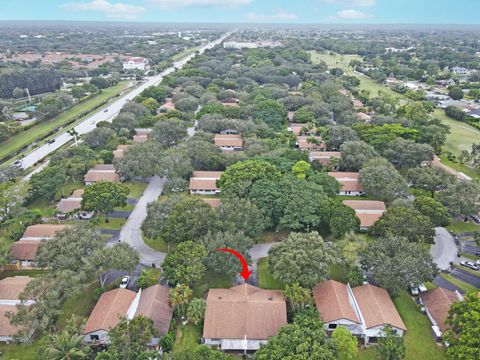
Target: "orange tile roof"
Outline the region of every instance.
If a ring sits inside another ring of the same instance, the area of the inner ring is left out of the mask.
[[[212,338],[221,339],[250,339],[265,340],[272,336],[276,335],[281,327],[287,324],[286,304],[282,292],[277,290],[264,290],[247,284],[243,284],[229,289],[210,289],[206,301],[206,308],[203,332],[203,338],[212,339]]]
[[[243,145],[243,140],[241,136],[242,135],[230,135],[216,134],[214,139],[215,145],[215,146],[220,147],[226,146],[235,147],[242,147]]]
[[[33,278],[26,276],[15,276],[13,277],[8,277],[0,280],[0,300],[19,300],[19,296],[25,289],[29,282],[33,280]]]
[[[448,317],[448,313],[452,304],[460,300],[456,294],[456,293],[443,288],[438,288],[434,289],[420,295],[423,302],[428,311],[435,321],[442,332],[446,331],[448,327],[445,323],[445,321]]]
[[[84,335],[95,331],[102,330],[108,331],[110,329],[116,326],[120,321],[121,317],[125,317],[132,302],[136,295],[134,291],[118,288],[102,294],[89,317],[84,328]]]
[[[169,304],[169,288],[158,284],[142,290],[137,310],[135,316],[141,315],[150,318],[159,331],[160,335],[163,336],[168,333],[173,314],[173,310]]]
[[[327,151],[310,151],[310,155],[309,157],[313,160],[317,160],[321,162],[322,164],[327,165],[330,159],[333,158],[341,158],[341,152]]]
[[[373,226],[377,220],[381,217],[386,210],[385,203],[381,201],[361,200],[346,200],[342,202],[356,211],[356,215],[360,220],[360,227],[365,228]]]
[[[223,172],[194,171],[192,176],[190,180],[189,190],[217,190],[219,189],[216,184],[217,180],[222,176]]]
[[[46,239],[54,237],[57,232],[62,230],[68,227],[67,225],[49,224],[38,224],[32,225],[27,227],[21,239],[32,238],[44,238]]]
[[[359,324],[361,323],[349,300],[347,285],[341,283],[334,280],[329,280],[318,284],[314,287],[313,292],[315,303],[321,317],[324,322],[330,322],[342,319],[346,319]]]
[[[20,327],[13,325],[10,323],[10,319],[6,317],[6,313],[15,313],[18,311],[16,306],[12,305],[0,305],[0,336],[14,336],[20,329]]]
[[[326,144],[321,140],[323,139],[319,136],[297,136],[297,140],[299,148],[302,149],[326,149]],[[312,138],[320,142],[318,144],[312,142],[310,142],[307,140],[312,139]]]
[[[9,252],[12,257],[17,260],[26,260],[30,261],[35,260],[38,249],[42,241],[40,240],[20,240],[13,243],[10,248]]]
[[[340,183],[342,187],[341,188],[342,191],[351,191],[358,192],[363,191],[358,179],[359,179],[359,173],[357,172],[329,172],[328,175],[334,177]]]
[[[358,304],[361,313],[365,322],[366,329],[387,324],[407,331],[407,329],[386,290],[369,284],[353,288],[353,292]]]

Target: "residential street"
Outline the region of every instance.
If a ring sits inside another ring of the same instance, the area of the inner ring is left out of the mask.
[[[172,73],[181,68],[197,54],[193,53],[184,58],[173,63],[173,66],[165,70],[161,73],[155,76],[146,78],[144,83],[105,107],[103,107],[96,112],[86,118],[79,124],[75,128],[78,134],[82,135],[92,131],[100,121],[107,121],[111,122],[127,102],[132,100],[145,89],[158,84],[162,81],[164,77]],[[74,138],[65,132],[63,132],[54,138],[53,144],[47,143],[39,147],[28,154],[23,158],[21,168],[28,169],[40,160],[44,158],[70,141]],[[204,51],[213,47],[221,43],[226,37],[231,36],[229,32],[220,38],[200,48],[199,53],[203,53]],[[103,111],[108,108],[107,112]]]
[[[472,286],[476,287],[480,289],[480,271],[478,275],[474,275],[466,271],[455,268],[451,273],[451,275],[460,280]]]
[[[156,201],[162,192],[165,181],[165,179],[155,176],[150,181],[142,196],[138,201],[135,207],[120,233],[120,240],[127,243],[138,251],[140,258],[140,263],[145,266],[151,267],[153,265],[159,267],[163,261],[167,254],[156,251],[147,246],[143,241],[141,227],[143,222],[147,215],[147,205],[151,202]]]
[[[455,261],[457,258],[457,252],[458,250],[456,245],[454,239],[448,231],[447,229],[440,227],[436,228],[435,244],[430,247],[430,253],[434,261],[437,265],[440,270],[445,270],[450,267],[450,263]]]

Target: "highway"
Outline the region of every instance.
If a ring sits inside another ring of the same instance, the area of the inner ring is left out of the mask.
[[[161,73],[155,76],[146,78],[146,81],[117,100],[105,107],[100,109],[96,112],[86,118],[80,123],[74,127],[77,133],[81,135],[85,134],[95,129],[97,123],[103,121],[107,121],[111,122],[118,114],[122,108],[127,102],[132,100],[145,89],[158,84],[162,81],[164,77],[180,69],[189,61],[196,56],[197,53],[193,53],[180,60],[173,63],[173,66],[165,70]],[[53,142],[40,146],[26,155],[21,160],[21,168],[28,169],[36,163],[64,145],[74,138],[65,132],[55,136]],[[210,49],[219,44],[232,33],[226,33],[218,39],[201,47],[198,52],[202,54],[205,50]]]

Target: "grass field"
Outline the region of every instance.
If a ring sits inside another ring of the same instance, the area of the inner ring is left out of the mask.
[[[21,149],[26,146],[32,143],[37,139],[68,122],[74,118],[85,112],[90,112],[97,106],[115,96],[124,90],[127,87],[128,81],[120,81],[117,85],[103,90],[101,94],[76,105],[62,113],[50,121],[46,121],[16,135],[1,143],[0,150],[0,158],[1,158]]]
[[[263,258],[259,260],[257,269],[258,271],[258,277],[259,287],[264,289],[279,290],[284,290],[285,284],[275,279],[271,274],[268,265],[268,258]]]
[[[174,248],[170,246],[162,239],[153,239],[149,238],[143,234],[142,237],[146,245],[147,245],[151,248],[158,251],[167,253]]]
[[[207,290],[211,288],[228,288],[232,287],[233,281],[232,277],[224,273],[207,272],[198,284],[192,288],[193,292],[193,297],[198,297],[203,298]]]
[[[480,141],[480,131],[472,127],[467,124],[460,122],[450,118],[446,115],[442,109],[435,109],[434,116],[450,127],[450,133],[448,136],[448,140],[445,146],[445,151],[451,151],[454,155],[459,155],[462,150],[471,150],[471,145]]]
[[[461,234],[467,232],[471,232],[480,231],[480,225],[478,225],[470,221],[466,222],[462,221],[456,221],[451,224],[451,225],[447,227],[447,229],[457,234]]]
[[[177,61],[182,59],[195,52],[199,50],[200,47],[192,47],[194,48],[189,48],[173,56],[172,59],[173,61]]]
[[[68,319],[74,314],[82,317],[87,318],[95,305],[96,299],[94,294],[94,290],[100,286],[100,282],[96,281],[90,284],[81,295],[77,295],[72,297],[65,302],[63,306],[56,325],[60,329],[64,328]]]
[[[38,341],[36,341],[31,344],[8,344],[0,343],[0,359],[9,360],[36,360],[36,350],[40,347],[41,343]]]
[[[129,198],[132,198],[137,199],[141,197],[148,184],[147,183],[135,182],[126,182],[122,184],[127,187],[130,191],[128,195]]]

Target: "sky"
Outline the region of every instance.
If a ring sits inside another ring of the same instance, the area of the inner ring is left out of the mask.
[[[117,21],[179,22],[268,23],[350,23],[391,24],[467,24],[480,25],[480,0],[0,0],[0,20],[50,20]]]

